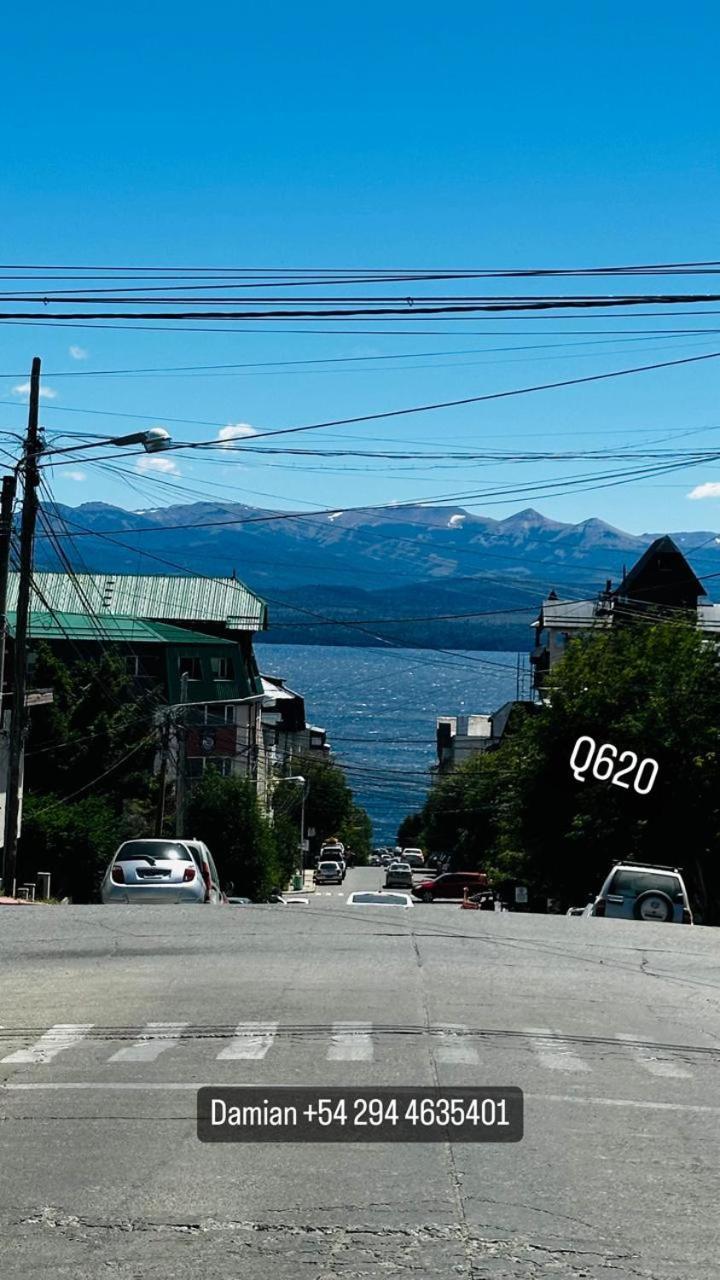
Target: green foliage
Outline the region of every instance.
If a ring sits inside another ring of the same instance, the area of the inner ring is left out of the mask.
[[[356,817],[352,791],[341,768],[327,761],[311,761],[306,758],[297,758],[292,765],[292,774],[306,778],[305,830],[315,829],[316,834],[310,840],[311,853],[317,853],[324,839],[335,837],[342,839],[341,832],[346,823],[354,824],[353,829],[357,828],[357,839],[364,843],[370,824],[361,831]],[[276,814],[284,814],[295,823],[299,839],[299,829],[302,801],[302,785],[281,780],[276,787],[273,798],[273,806]],[[371,835],[367,841],[368,850]]]
[[[51,891],[54,898],[71,897],[74,902],[97,901],[101,881],[109,861],[118,844],[118,818],[113,806],[102,796],[89,796],[72,804],[66,804],[51,795],[38,796],[27,795],[24,800],[23,823],[19,862],[24,879],[34,880],[39,871],[51,872]]]
[[[347,851],[351,851],[356,865],[363,865],[368,863],[372,846],[372,822],[364,809],[353,803],[350,814],[340,826],[339,837]]]
[[[410,847],[420,844],[421,835],[424,823],[423,811],[407,815],[401,822],[398,828],[396,842],[401,847]]]
[[[39,644],[33,658],[32,678],[35,688],[51,687],[55,698],[51,704],[34,708],[30,717],[30,732],[25,769],[26,791],[42,794],[52,793],[69,795],[84,787],[109,769],[152,729],[151,712],[145,700],[141,705],[136,686],[127,674],[121,659],[108,651],[96,660],[77,661],[69,667],[44,644]],[[152,771],[153,747],[149,741],[147,747],[103,781],[103,794],[119,801],[146,795]]]
[[[282,861],[287,857],[287,848],[278,851],[270,825],[260,809],[254,784],[248,779],[222,776],[214,770],[207,770],[200,781],[194,786],[188,807],[186,824],[188,834],[205,842],[211,850],[217,865],[222,886],[232,881],[234,894],[247,896],[254,900],[264,899],[274,887],[284,888]]]
[[[485,865],[496,881],[521,879],[534,895],[558,897],[564,905],[582,905],[599,886],[613,860],[624,857],[684,865],[706,921],[717,919],[720,900],[720,665],[717,648],[686,623],[634,623],[574,640],[552,672],[551,703],[527,718],[517,720],[499,748],[477,756],[434,786],[422,812],[421,842],[431,850],[454,851],[465,865]],[[568,766],[574,743],[583,735],[659,762],[659,775],[652,791],[647,796],[589,777],[578,783]]]

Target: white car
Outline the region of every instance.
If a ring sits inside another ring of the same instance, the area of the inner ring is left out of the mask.
[[[341,865],[338,861],[326,861],[324,860],[319,862],[314,875],[314,880],[316,884],[327,884],[334,883],[341,884],[344,877]]]
[[[405,848],[402,852],[401,859],[412,867],[417,868],[424,868],[425,864],[424,856],[420,848]]]
[[[393,888],[408,889],[412,890],[413,884],[411,867],[406,862],[399,861],[391,863],[386,869],[385,882],[385,889]]]
[[[375,890],[377,891],[355,891],[348,896],[346,903],[351,906],[390,906],[405,909],[413,907],[413,901],[409,894],[393,891]]]
[[[586,910],[588,916],[651,922],[662,922],[692,924],[693,920],[686,888],[680,870],[675,867],[630,861],[616,863],[608,875],[599,894]]]

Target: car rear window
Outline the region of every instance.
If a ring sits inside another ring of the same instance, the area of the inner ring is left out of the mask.
[[[335,862],[326,861],[319,863],[318,870],[329,870],[333,871],[337,870],[339,864]]]
[[[150,858],[157,860],[165,860],[192,861],[191,855],[187,848],[179,843],[136,840],[126,843],[121,846],[116,855],[116,861],[129,861]]]
[[[609,892],[614,893],[638,894],[650,891],[661,891],[672,897],[682,891],[680,882],[677,876],[650,871],[618,870],[614,875]]]

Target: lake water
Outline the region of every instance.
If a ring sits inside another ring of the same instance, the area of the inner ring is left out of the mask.
[[[435,725],[437,715],[489,713],[516,696],[518,654],[505,652],[438,652],[433,650],[258,644],[255,652],[263,673],[283,677],[289,686],[305,697],[307,721],[325,728],[335,757],[343,765],[358,802],[367,810],[373,820],[375,844],[394,843],[398,823],[409,812],[421,806],[428,789],[431,765],[436,761]],[[519,696],[528,697],[527,653],[519,657],[524,676]]]

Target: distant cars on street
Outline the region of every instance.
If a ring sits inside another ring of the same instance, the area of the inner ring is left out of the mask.
[[[333,860],[324,860],[319,862],[314,874],[314,880],[315,884],[341,884],[344,877],[344,874],[340,862]]]
[[[629,861],[616,863],[608,875],[598,895],[585,911],[590,916],[612,919],[692,924],[693,920],[686,888],[680,869],[675,867]]]
[[[413,884],[411,867],[405,861],[397,861],[389,864],[386,870],[385,883],[385,888],[405,888],[412,889]]]
[[[413,869],[425,867],[425,860],[421,849],[417,848],[405,848],[402,852],[402,861],[408,863]]]
[[[415,886],[413,890],[414,895],[424,902],[431,902],[437,900],[447,900],[462,899],[466,888],[469,893],[478,893],[489,888],[486,873],[462,871],[460,872],[444,873],[432,879],[426,880]]]

